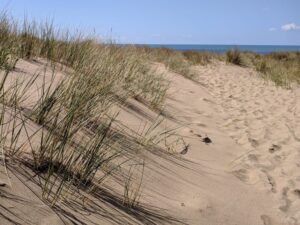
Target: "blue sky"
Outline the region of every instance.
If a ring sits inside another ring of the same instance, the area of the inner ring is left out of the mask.
[[[89,32],[94,31],[105,39],[112,37],[115,41],[123,43],[174,44],[259,44],[282,45],[300,45],[300,0],[184,0],[62,0],[1,0],[0,7],[8,12],[18,19],[22,19],[25,15],[30,18],[41,20],[52,18],[59,27],[83,30]]]

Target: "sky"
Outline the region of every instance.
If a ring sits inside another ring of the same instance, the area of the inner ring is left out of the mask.
[[[103,40],[112,39],[118,43],[147,44],[230,44],[239,45],[243,44],[258,45],[300,45],[300,0],[47,0],[0,0],[0,9],[8,12],[16,19],[21,20],[25,17],[37,20],[53,20],[58,27],[97,33]]]

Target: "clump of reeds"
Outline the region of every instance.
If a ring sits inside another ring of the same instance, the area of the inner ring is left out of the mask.
[[[192,65],[206,65],[210,63],[211,61],[215,56],[211,53],[207,52],[191,51],[184,51],[183,54],[188,61],[191,62]]]
[[[255,64],[255,68],[257,71],[266,74],[269,69],[267,65],[267,64],[266,60],[262,59],[260,60],[258,60]]]
[[[242,59],[241,52],[237,49],[232,49],[226,52],[226,61],[233,64],[238,65],[242,65]]]
[[[138,47],[138,50],[144,52],[147,58],[152,61],[155,62],[159,62],[165,64],[168,69],[172,71],[182,75],[190,79],[195,79],[195,75],[191,69],[191,67],[190,69],[191,64],[187,59],[181,52],[166,48],[156,48],[142,47]]]
[[[163,63],[170,70],[186,77],[192,80],[197,80],[196,74],[192,68],[192,66],[197,65],[206,65],[212,62],[213,59],[221,59],[221,56],[217,55],[213,53],[206,52],[188,51],[179,51],[168,48],[163,47],[159,48],[153,48],[145,46],[136,46],[136,52],[145,56],[149,61]]]
[[[262,74],[264,78],[271,80],[277,85],[285,87],[289,87],[293,83],[300,83],[300,54],[297,52],[276,52],[268,54],[259,56],[260,57],[255,57],[252,61],[255,69]]]
[[[123,202],[124,205],[129,208],[134,208],[138,205],[140,196],[141,195],[142,183],[144,172],[144,167],[145,167],[144,163],[139,164],[131,165],[129,170],[127,179],[126,179],[124,187]]]
[[[5,146],[6,154],[12,157],[18,156],[24,146],[30,146],[32,153],[32,161],[28,162],[39,175],[44,198],[48,200],[54,204],[69,192],[72,187],[84,188],[86,190],[91,190],[94,184],[99,184],[104,178],[97,176],[97,171],[106,169],[122,152],[115,145],[114,131],[110,128],[116,117],[109,113],[111,105],[122,99],[139,96],[155,108],[161,108],[168,85],[161,75],[150,69],[146,55],[137,51],[136,47],[122,47],[111,44],[102,44],[90,37],[85,37],[80,34],[71,35],[68,31],[61,33],[53,27],[53,23],[43,23],[39,24],[25,20],[20,26],[4,14],[0,18],[0,68],[5,70],[0,87],[2,112],[1,129],[1,145]],[[51,70],[52,74],[50,78],[43,74],[35,74],[31,78],[22,80],[17,79],[12,81],[7,79],[17,63],[17,59],[34,60],[40,57],[48,60],[45,70]],[[24,104],[34,87],[38,87],[39,97],[29,106]],[[29,134],[27,128],[29,122],[35,122],[38,128],[33,134]],[[58,67],[63,68],[64,77],[60,81],[56,81],[56,71]],[[125,201],[128,206],[132,205],[130,194]],[[27,140],[20,142],[20,136],[25,133]],[[30,144],[32,139],[39,139],[38,144],[34,145]],[[169,62],[174,68],[179,65]],[[10,116],[9,120],[5,119],[8,112]],[[138,199],[134,194],[134,203]],[[28,108],[25,112],[24,106]],[[110,170],[104,173],[109,174]],[[38,78],[40,83],[36,82]]]

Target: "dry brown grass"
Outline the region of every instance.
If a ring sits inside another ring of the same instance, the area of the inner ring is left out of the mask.
[[[168,84],[161,75],[151,69],[145,54],[133,46],[122,47],[111,44],[103,44],[98,42],[93,38],[77,34],[72,35],[68,32],[61,32],[53,27],[52,23],[40,23],[24,21],[21,25],[14,22],[13,19],[4,14],[0,18],[0,69],[5,71],[0,84],[1,116],[0,125],[1,131],[0,144],[4,147],[6,156],[22,161],[21,152],[24,146],[29,146],[32,153],[31,159],[26,159],[26,164],[38,173],[44,199],[48,201],[53,205],[58,201],[68,196],[69,191],[75,187],[89,191],[93,190],[93,185],[100,185],[104,178],[119,165],[115,165],[115,159],[126,155],[116,142],[111,126],[117,116],[110,114],[111,106],[132,97],[139,97],[156,109],[161,109],[168,86]],[[37,57],[46,58],[48,62],[47,68],[53,72],[50,82],[45,80],[38,87],[40,93],[39,97],[27,113],[23,112],[22,104],[36,83],[37,78],[46,74],[37,74],[28,80],[17,80],[11,84],[6,82],[18,59],[33,60]],[[61,67],[66,75],[59,83],[55,82],[57,67]],[[33,123],[38,127],[37,131],[30,135],[27,131],[28,122]],[[136,194],[132,195],[126,195],[125,205],[137,201]],[[20,133],[28,135],[26,140],[20,143]],[[36,137],[40,142],[33,146],[30,141]],[[98,171],[102,171],[103,177],[96,176]],[[11,115],[7,121],[7,114]]]
[[[226,61],[233,64],[238,65],[242,65],[243,61],[242,62],[241,52],[237,49],[232,49],[226,52]]]
[[[220,59],[220,56],[216,55],[217,54],[207,52],[187,51],[182,52],[166,48],[150,48],[146,46],[140,46],[136,49],[146,55],[147,59],[151,61],[164,63],[168,69],[172,71],[182,75],[192,80],[196,80],[196,76],[195,72],[191,68],[191,66],[198,65],[206,65],[210,63],[214,59]]]
[[[296,83],[300,83],[300,52],[276,52],[264,55],[253,54],[247,53],[249,54],[242,56],[248,60],[249,64],[247,65],[254,67],[257,71],[261,73],[264,78],[271,80],[277,85],[289,88],[291,84]]]
[[[191,51],[184,51],[183,54],[188,61],[193,65],[205,65],[209,64],[212,60],[212,59],[217,58],[217,55],[214,54],[209,52],[205,52]]]

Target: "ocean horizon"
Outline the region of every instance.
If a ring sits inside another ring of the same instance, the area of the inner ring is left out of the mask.
[[[224,53],[229,50],[232,49],[236,48],[242,51],[247,51],[254,52],[260,54],[267,54],[273,52],[300,52],[300,46],[294,45],[206,45],[198,44],[200,45],[187,44],[181,45],[183,44],[137,44],[137,46],[147,46],[151,48],[168,48],[173,49],[179,51],[205,51],[217,53]]]

